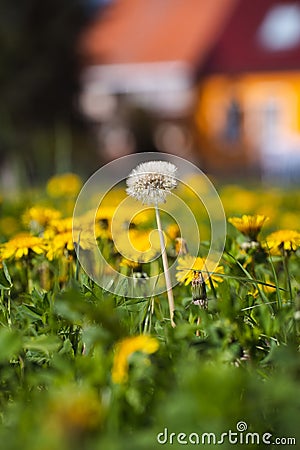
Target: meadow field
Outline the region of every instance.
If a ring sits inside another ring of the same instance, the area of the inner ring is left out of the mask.
[[[125,187],[118,186],[107,203],[100,206],[96,214],[95,232],[98,245],[111,267],[135,280],[136,291],[143,294],[130,296],[101,287],[86,274],[78,260],[74,245],[87,250],[91,236],[75,237],[72,216],[76,199],[83,182],[76,174],[64,174],[50,179],[45,186],[12,195],[1,195],[0,204],[0,441],[4,450],[149,449],[165,446],[173,448],[220,445],[225,449],[251,444],[251,448],[265,448],[275,443],[280,446],[299,445],[300,377],[299,341],[300,316],[300,197],[298,188],[254,187],[214,183],[226,213],[227,229],[225,247],[218,265],[209,278],[201,254],[191,256],[188,235],[182,236],[179,225],[166,214],[161,215],[169,263],[175,260],[177,285],[173,289],[175,307],[173,327],[170,318],[166,293],[154,295],[143,291],[147,275],[161,271],[160,258],[152,259],[160,251],[154,235],[149,258],[149,235],[156,226],[152,208],[135,215],[126,229],[139,255],[146,253],[147,257],[123,256],[111,234],[111,224],[116,206],[126,197]],[[210,233],[208,221],[194,203],[195,198],[187,191],[181,191],[182,200],[191,207],[201,232],[201,252],[209,245]],[[118,236],[122,236],[127,216],[121,221]]]

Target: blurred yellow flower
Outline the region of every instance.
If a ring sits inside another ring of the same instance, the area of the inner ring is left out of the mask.
[[[123,256],[133,261],[142,263],[147,262],[153,259],[160,254],[160,245],[159,234],[157,230],[146,230],[130,229],[127,231],[122,231],[113,236],[115,246],[118,252]]]
[[[106,207],[100,206],[97,211],[96,214],[96,220],[107,220],[107,221],[111,220],[115,212],[117,207],[113,206],[104,206]]]
[[[225,211],[229,214],[234,214],[240,211],[244,211],[250,213],[256,210],[257,204],[259,200],[259,196],[254,192],[247,190],[236,185],[226,185],[222,190],[220,194],[221,198]]]
[[[53,394],[46,409],[47,413],[47,426],[53,433],[68,434],[72,435],[73,438],[75,433],[79,434],[101,428],[104,413],[104,409],[98,396],[91,388],[86,388],[77,386],[73,386],[65,386],[61,389]]]
[[[12,236],[18,234],[16,233],[20,231],[20,221],[18,221],[15,217],[11,216],[5,216],[0,219],[0,234],[6,238],[8,238]]]
[[[132,354],[136,352],[141,352],[146,354],[150,354],[154,353],[158,350],[159,346],[159,342],[156,338],[146,335],[139,335],[132,337],[126,338],[116,344],[112,372],[112,379],[114,383],[119,384],[125,383],[128,379],[129,359]]]
[[[68,218],[58,219],[54,219],[50,221],[48,228],[47,227],[46,233],[54,235],[54,234],[59,233],[65,232],[72,231],[73,225],[73,218],[71,217],[66,217]]]
[[[269,220],[269,218],[263,215],[243,215],[242,218],[236,217],[232,217],[227,220],[235,227],[235,228],[253,241],[256,241],[259,233],[265,222]]]
[[[44,239],[34,236],[29,233],[20,233],[1,246],[1,256],[3,260],[11,258],[20,259],[24,257],[28,256],[31,251],[37,254],[42,254],[46,252],[46,247]]]
[[[50,197],[55,198],[68,197],[73,197],[77,196],[82,186],[82,182],[81,178],[77,175],[72,173],[64,173],[66,174],[57,175],[50,178],[47,184],[47,192]]]
[[[36,206],[30,208],[26,210],[22,217],[22,223],[33,231],[39,231],[40,227],[44,227],[48,225],[52,221],[60,218],[61,214],[58,210],[52,208],[48,208],[41,206]]]
[[[111,239],[111,221],[116,210],[116,207],[113,206],[109,207],[108,206],[104,207],[101,206],[97,211],[96,214],[95,225],[94,223],[95,230],[95,234],[97,238],[107,239]]]
[[[146,208],[148,209],[144,209],[133,215],[133,217],[130,217],[129,215],[130,211],[128,211],[128,216],[127,220],[131,219],[131,224],[133,224],[135,226],[144,225],[154,220],[155,219],[154,208]]]
[[[55,258],[61,257],[65,252],[65,250],[67,250],[71,253],[74,249],[73,236],[71,231],[67,231],[69,232],[60,233],[56,235],[50,240],[49,241],[47,255],[46,253],[47,258],[51,261]]]
[[[184,176],[182,181],[179,185],[178,192],[186,197],[194,198],[196,196],[200,196],[204,195],[208,193],[210,189],[210,184],[208,180],[207,175],[194,174],[192,175]],[[209,174],[209,181],[213,182],[212,178]]]
[[[265,294],[271,294],[276,291],[276,287],[264,285],[261,285],[260,288]],[[259,296],[259,292],[258,288],[254,288],[256,289],[252,292],[248,292],[255,298],[257,298]],[[266,281],[266,283],[270,283],[271,285],[270,281]]]
[[[68,255],[68,253],[66,254],[66,251],[70,252],[74,252],[74,243],[73,239],[76,239],[82,249],[85,250],[92,247],[92,245],[95,245],[94,239],[92,234],[88,232],[76,230],[71,230],[53,235],[45,233],[45,235],[48,239],[47,253],[46,256],[51,262],[54,258],[58,258],[64,255]]]
[[[205,258],[198,257],[194,257],[191,255],[180,256],[177,260],[178,264],[176,269],[177,271],[176,275],[176,279],[181,283],[185,283],[186,286],[191,283],[193,279],[194,275],[194,271],[203,271],[202,275],[205,282],[209,285],[209,274],[207,273],[208,269],[207,266],[211,266],[211,262],[209,265]],[[216,274],[224,274],[224,270],[223,266],[218,266],[214,269],[214,273],[210,277],[211,281],[214,283],[222,282],[224,279]]]
[[[288,229],[291,224],[293,224],[293,228],[300,229],[300,220],[299,213],[295,211],[285,211],[284,214],[280,214],[280,215],[277,220],[278,228],[283,229]]]
[[[136,208],[134,209],[127,205],[123,206],[119,208],[116,207],[113,213],[114,217],[113,218],[113,229],[123,230],[127,230],[130,228],[135,228],[141,226],[145,228],[153,221],[155,217],[153,208],[148,208],[141,211],[136,212]]]
[[[265,247],[271,251],[271,254],[278,255],[280,254],[280,250],[283,249],[287,251],[295,251],[299,248],[300,244],[300,233],[296,231],[292,230],[279,230],[274,232],[267,236],[265,244],[264,243]]]
[[[120,263],[120,267],[125,267],[129,268],[134,269],[138,268],[140,265],[139,263],[126,258],[122,258],[121,262]]]
[[[180,237],[180,229],[178,225],[179,224],[173,223],[175,224],[171,224],[166,227],[166,233],[168,237],[172,240],[174,240],[179,237]]]

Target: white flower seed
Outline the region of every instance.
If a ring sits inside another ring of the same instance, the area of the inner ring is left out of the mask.
[[[129,175],[126,182],[128,186],[126,190],[127,194],[138,200],[142,201],[145,204],[151,205],[152,204],[156,205],[160,203],[165,203],[166,197],[177,185],[177,181],[175,175],[177,168],[176,166],[169,162],[163,161],[149,161],[138,165]]]

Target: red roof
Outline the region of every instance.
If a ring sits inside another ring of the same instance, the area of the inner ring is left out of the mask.
[[[117,0],[100,13],[84,32],[80,42],[79,48],[86,64],[111,64],[174,61],[182,61],[195,65],[204,60],[210,50],[218,39],[234,8],[239,0]]]
[[[214,47],[204,67],[201,60],[199,66],[201,72],[212,73],[235,73],[253,71],[291,70],[300,68],[300,0],[240,0],[237,4],[235,10]],[[264,45],[260,37],[260,33],[267,19],[271,19],[271,12],[273,16],[273,29],[269,27],[269,45]],[[286,45],[280,48],[278,39],[284,39],[287,44],[291,38],[292,45]],[[284,8],[287,8],[287,17],[284,17]],[[291,33],[294,33],[294,41]],[[277,19],[277,25],[274,23]]]
[[[115,0],[95,17],[81,36],[79,48],[84,64],[89,65],[133,64],[141,63],[179,61],[186,63],[192,68],[199,68],[200,73],[238,73],[248,71],[292,70],[300,68],[300,0],[131,0]],[[272,25],[267,37],[271,43],[271,47],[263,43],[260,34],[268,16],[279,7],[275,15],[282,23]],[[279,38],[288,39],[293,38],[292,32],[296,38],[290,46],[272,48],[272,39],[276,44]],[[287,7],[288,21],[285,17],[285,13],[282,7]]]

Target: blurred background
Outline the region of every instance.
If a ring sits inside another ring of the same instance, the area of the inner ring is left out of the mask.
[[[106,162],[133,152],[160,151],[172,153],[191,160],[207,173],[221,180],[251,180],[290,185],[298,182],[300,167],[300,0],[63,0],[45,0],[42,5],[38,0],[16,1],[2,0],[0,19],[0,158],[1,190],[9,190],[38,185],[54,174],[74,171],[85,179]]]

